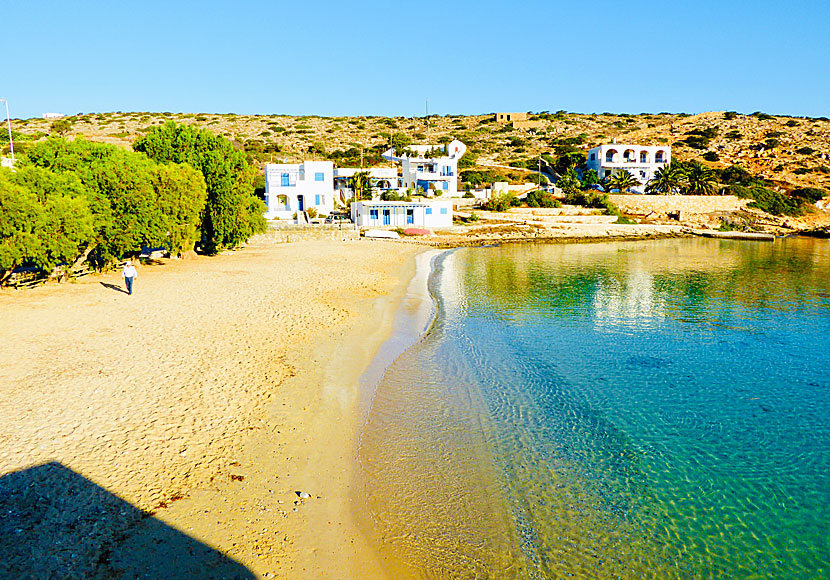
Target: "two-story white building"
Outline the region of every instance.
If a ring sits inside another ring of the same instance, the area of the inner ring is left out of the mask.
[[[291,219],[294,214],[314,208],[319,214],[327,214],[333,212],[335,201],[334,178],[334,167],[331,161],[307,161],[297,164],[276,164],[270,163],[265,165],[265,202],[267,210],[265,214],[266,219]]]
[[[599,146],[589,150],[586,164],[588,169],[595,169],[601,180],[625,169],[641,182],[641,187],[633,187],[632,190],[642,193],[646,184],[653,178],[656,171],[668,165],[671,161],[671,148],[667,146],[644,146],[612,143]]]
[[[450,197],[457,196],[458,162],[466,151],[466,145],[456,139],[446,145],[413,145],[408,148],[409,152],[396,155],[392,149],[385,151],[383,158],[401,163],[401,189],[421,190],[425,195],[431,195],[436,191],[441,191],[443,195]],[[443,154],[438,156],[437,151]]]

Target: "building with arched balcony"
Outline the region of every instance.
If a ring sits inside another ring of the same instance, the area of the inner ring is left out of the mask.
[[[671,163],[671,148],[667,146],[644,146],[625,144],[612,143],[593,148],[588,153],[587,168],[595,170],[602,180],[620,171],[625,170],[632,174],[640,183],[640,187],[633,187],[632,192],[643,193],[646,185],[654,176],[655,172]]]

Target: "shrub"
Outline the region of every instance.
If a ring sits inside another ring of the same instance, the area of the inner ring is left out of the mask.
[[[527,194],[526,201],[529,207],[539,208],[537,207],[546,208],[561,207],[561,203],[552,196],[551,194],[544,190],[536,190]]]
[[[742,138],[742,136],[740,132],[736,130],[732,130],[724,135],[725,138],[731,140],[737,140]]]
[[[757,208],[774,215],[779,215],[800,216],[803,212],[803,201],[797,198],[792,198],[784,194],[769,189],[759,185],[755,185],[748,187],[737,185],[733,185],[728,188],[728,192],[739,197],[754,200],[747,206]]]
[[[796,121],[791,119],[792,120],[788,120],[785,124],[786,126],[791,127],[799,126],[801,124]]]
[[[701,150],[708,149],[710,144],[710,140],[704,136],[700,135],[691,135],[684,140],[685,144],[692,148]]]
[[[737,116],[737,112],[733,111],[728,111],[724,113],[724,118],[727,120],[734,120]]]
[[[719,156],[716,152],[712,151],[705,152],[702,156],[704,160],[711,162],[715,162],[719,160]]]
[[[810,147],[802,147],[798,149],[797,148],[796,153],[804,155],[810,155],[812,154],[816,151]]]
[[[790,193],[794,197],[806,200],[807,201],[813,203],[822,199],[829,194],[827,191],[819,188],[811,188],[797,188]]]
[[[466,198],[467,199],[476,197],[470,192],[468,191],[463,194],[462,198]]]
[[[315,207],[311,207],[306,210],[307,215],[308,214],[309,218],[313,219],[317,217],[318,216],[318,212],[316,208]]]
[[[508,192],[497,196],[492,197],[484,203],[483,208],[489,211],[500,212],[507,211],[517,200],[514,194]]]

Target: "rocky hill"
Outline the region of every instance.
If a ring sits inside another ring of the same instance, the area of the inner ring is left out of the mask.
[[[378,153],[387,147],[392,134],[402,132],[417,142],[440,142],[458,138],[469,146],[468,165],[533,165],[532,160],[544,153],[554,153],[563,146],[584,149],[615,139],[636,144],[670,144],[678,160],[700,160],[714,168],[740,164],[752,173],[776,183],[783,189],[802,187],[830,188],[830,121],[826,118],[805,118],[767,115],[763,113],[748,115],[726,112],[709,112],[696,115],[674,114],[578,114],[561,112],[532,114],[527,118],[538,121],[536,129],[522,129],[496,122],[494,114],[466,116],[453,115],[424,118],[350,117],[123,112],[74,115],[66,118],[69,123],[66,137],[80,136],[129,148],[132,142],[151,127],[169,120],[203,127],[234,141],[236,146],[249,152],[256,162],[329,158],[341,165],[384,163]],[[20,151],[53,131],[53,119],[12,120],[16,149]],[[523,173],[519,169],[507,173],[509,178],[520,182]],[[9,150],[4,131],[2,146]]]

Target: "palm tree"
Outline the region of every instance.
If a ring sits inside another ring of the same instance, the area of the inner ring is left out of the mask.
[[[362,199],[364,195],[368,195],[369,199],[372,195],[372,186],[370,180],[370,173],[367,171],[358,171],[351,177],[351,186],[354,191],[356,200],[358,201]]]
[[[714,172],[700,162],[692,162],[688,164],[686,172],[686,180],[685,193],[688,195],[714,195],[717,191],[717,183]]]
[[[685,173],[682,167],[674,161],[667,166],[657,170],[654,175],[654,178],[647,184],[645,189],[646,193],[663,194],[667,195],[676,194],[680,194],[681,187],[684,185],[685,177]]]
[[[618,189],[619,192],[622,193],[631,188],[640,185],[640,183],[631,173],[626,170],[622,170],[615,173],[608,178],[606,183],[607,190]]]

